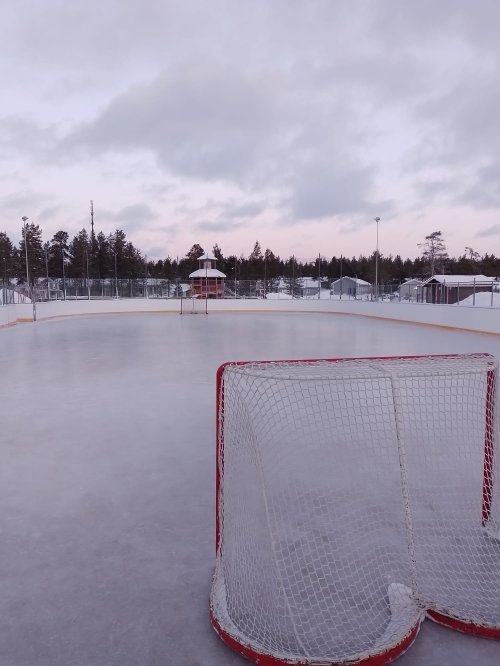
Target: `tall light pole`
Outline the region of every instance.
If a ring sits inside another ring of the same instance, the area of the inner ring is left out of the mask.
[[[267,297],[267,248],[264,254],[264,298],[266,299]]]
[[[234,287],[235,299],[237,296],[237,257],[235,253],[234,272]]]
[[[47,300],[50,300],[49,281],[48,260],[49,251],[50,247],[50,243],[47,241],[43,246],[45,258],[46,269],[47,291]]]
[[[63,297],[65,301],[66,299],[66,290],[65,275],[65,271],[66,251],[64,245],[65,244],[61,244],[62,260],[62,270],[63,292]]]
[[[379,249],[378,251],[379,243],[379,227],[380,217],[375,217],[374,220],[376,223],[376,244],[375,267],[375,299],[378,300],[378,261]]]
[[[25,245],[25,251],[26,273],[26,277],[27,289],[28,297],[30,292],[29,273],[28,255],[27,244],[27,222],[29,218],[26,216],[24,216],[21,218],[24,224],[23,229],[23,233]]]
[[[88,300],[90,300],[90,292],[89,271],[89,247],[88,244],[84,252],[86,267],[86,283],[88,296]]]
[[[340,300],[342,299],[343,291],[343,257],[341,253],[340,260]]]
[[[209,257],[208,250],[205,254],[206,259],[205,260],[205,314],[208,314],[208,267]]]
[[[117,232],[115,232],[114,245],[114,259],[115,281],[115,296],[118,300],[118,288],[117,267]]]
[[[319,253],[318,258],[318,299],[322,298],[321,297],[321,253]]]

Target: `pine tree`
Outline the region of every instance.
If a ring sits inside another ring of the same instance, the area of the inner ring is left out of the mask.
[[[256,241],[253,249],[248,259],[247,270],[248,274],[248,278],[253,279],[260,278],[264,271],[264,259],[261,248],[260,243]]]
[[[13,245],[6,232],[0,232],[0,276],[2,283],[8,283],[9,279],[15,275],[15,258]]]
[[[51,277],[58,278],[63,277],[63,262],[67,262],[69,258],[68,233],[62,230],[56,232],[50,242],[49,257],[49,273]]]
[[[118,279],[124,276],[125,266],[125,261],[126,233],[122,230],[116,229],[114,233],[110,234],[107,239],[108,243],[110,264],[110,276]]]
[[[186,254],[185,258],[181,259],[179,263],[179,271],[182,277],[187,278],[188,275],[198,269],[198,258],[206,253],[200,244],[195,243],[191,248]]]
[[[90,240],[86,229],[82,229],[73,239],[69,248],[69,254],[71,258],[67,275],[72,277],[81,278],[87,277],[91,247]]]
[[[186,254],[187,259],[197,260],[200,256],[205,254],[205,252],[201,245],[197,244],[194,244],[191,248]]]
[[[111,256],[110,244],[108,239],[101,230],[96,238],[97,249],[95,255],[95,270],[99,278],[102,279],[109,277],[113,274],[112,269],[113,262]]]
[[[426,235],[424,242],[417,245],[422,248],[422,256],[428,263],[431,277],[435,274],[436,267],[439,261],[444,270],[444,261],[448,256],[441,231],[436,231],[427,236]]]
[[[25,221],[22,228],[22,237],[19,246],[19,259],[23,265],[23,271],[19,265],[18,270],[18,277],[23,277],[20,279],[25,279],[26,271],[26,246],[27,252],[30,282],[33,283],[36,278],[44,275],[45,269],[45,263],[42,239],[42,231],[39,225]]]
[[[225,273],[226,271],[226,263],[221,249],[218,245],[217,242],[213,247],[213,256],[218,260],[217,263],[217,267],[221,272]]]
[[[298,297],[300,290],[300,283],[298,279],[297,264],[295,257],[292,256],[286,263],[286,276],[284,280],[286,287],[287,293],[293,297]]]

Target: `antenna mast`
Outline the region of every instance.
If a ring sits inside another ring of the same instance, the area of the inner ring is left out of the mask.
[[[93,202],[91,199],[90,204],[91,226],[91,240],[93,244],[95,238],[94,229],[94,217]]]

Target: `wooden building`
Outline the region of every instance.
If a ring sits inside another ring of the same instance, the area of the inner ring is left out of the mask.
[[[496,278],[479,274],[477,275],[435,275],[425,281],[421,286],[423,302],[442,304],[455,304],[469,297],[481,292],[498,292],[500,284]]]
[[[189,275],[191,282],[191,296],[195,298],[224,298],[224,282],[226,275],[214,267],[218,259],[205,254],[198,258],[199,268]]]

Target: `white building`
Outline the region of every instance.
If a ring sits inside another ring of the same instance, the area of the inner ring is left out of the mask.
[[[400,300],[419,300],[420,289],[423,284],[423,281],[417,278],[413,278],[407,280],[399,286],[399,296]]]
[[[354,277],[344,276],[331,283],[331,291],[333,295],[346,296],[350,296],[355,298],[370,294],[372,290],[372,285],[367,281]]]

